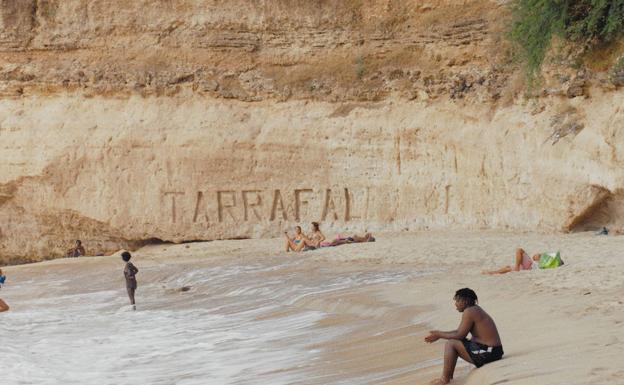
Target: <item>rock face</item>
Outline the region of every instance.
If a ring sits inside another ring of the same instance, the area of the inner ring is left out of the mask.
[[[574,231],[604,225],[622,229],[624,174],[621,169],[623,140],[622,94],[601,90],[585,80],[572,91],[525,102],[517,97],[516,74],[506,65],[501,30],[506,14],[504,8],[495,1],[269,1],[98,1],[0,0],[0,258],[12,262],[59,256],[79,237],[91,254],[160,241],[180,241],[275,236],[295,224],[319,221],[328,236],[335,231],[371,231],[438,228],[497,228]]]

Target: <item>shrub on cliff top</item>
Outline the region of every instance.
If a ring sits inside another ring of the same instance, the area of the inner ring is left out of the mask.
[[[553,36],[557,35],[565,39],[591,47],[596,44],[608,42],[620,37],[624,31],[624,0],[511,0],[512,23],[509,36],[516,48],[515,52],[517,56],[525,65],[528,79],[531,83],[538,73],[546,54]]]

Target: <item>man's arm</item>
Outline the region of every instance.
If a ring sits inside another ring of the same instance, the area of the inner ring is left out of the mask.
[[[466,337],[470,331],[473,325],[472,312],[467,309],[463,313],[461,322],[457,329],[452,331],[440,331],[436,330],[430,331],[429,335],[425,339],[426,342],[431,343],[441,338],[444,339],[455,339],[460,340]]]

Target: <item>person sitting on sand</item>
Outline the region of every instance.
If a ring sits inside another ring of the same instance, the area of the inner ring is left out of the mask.
[[[324,235],[320,230],[320,226],[318,222],[311,222],[312,228],[312,233],[304,239],[305,247],[304,249],[313,249],[320,248],[322,242],[326,239]]]
[[[9,310],[9,306],[0,298],[0,312],[4,312]]]
[[[86,251],[82,245],[81,240],[76,240],[75,242],[75,246],[67,251],[66,256],[69,257],[77,257],[86,255]]]
[[[130,300],[133,310],[136,310],[135,299],[135,292],[137,288],[136,274],[140,271],[130,262],[131,256],[130,252],[124,251],[121,256],[123,261],[127,263],[126,264],[123,272],[125,277],[128,296]]]
[[[361,236],[356,234],[346,237],[338,236],[331,242],[324,241],[325,237],[320,230],[318,222],[312,222],[313,232],[309,238],[302,234],[300,225],[295,227],[295,234],[293,238],[289,237],[287,232],[284,233],[286,240],[285,246],[287,252],[292,250],[296,252],[309,250],[313,250],[320,247],[332,247],[350,243],[375,242],[375,239],[370,232]]]
[[[514,265],[508,265],[501,268],[497,270],[489,271],[483,271],[482,274],[487,274],[491,275],[500,274],[505,274],[513,271],[530,270],[536,270],[540,268],[538,264],[540,260],[541,254],[536,254],[531,257],[527,254],[525,250],[521,248],[517,248],[516,252]],[[563,261],[560,262],[563,264]]]
[[[493,319],[477,304],[478,300],[476,293],[467,287],[456,291],[454,298],[456,309],[463,315],[457,330],[443,332],[436,330],[430,331],[429,335],[425,337],[425,342],[432,343],[441,338],[447,340],[444,352],[444,363],[442,377],[431,383],[439,385],[447,384],[452,380],[458,357],[474,365],[478,368],[488,363],[501,359],[504,354],[500,337]],[[466,339],[467,333],[471,333],[471,340]]]
[[[284,232],[285,237],[286,241],[285,246],[286,252],[292,251],[297,252],[304,250],[306,237],[303,235],[301,227],[297,225],[295,228],[295,235],[291,238],[289,237],[288,232]]]

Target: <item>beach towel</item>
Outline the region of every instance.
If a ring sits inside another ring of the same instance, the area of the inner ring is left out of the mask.
[[[555,253],[545,253],[541,254],[540,259],[538,265],[540,269],[544,269],[555,268],[563,265],[563,261],[561,259],[559,250]]]

